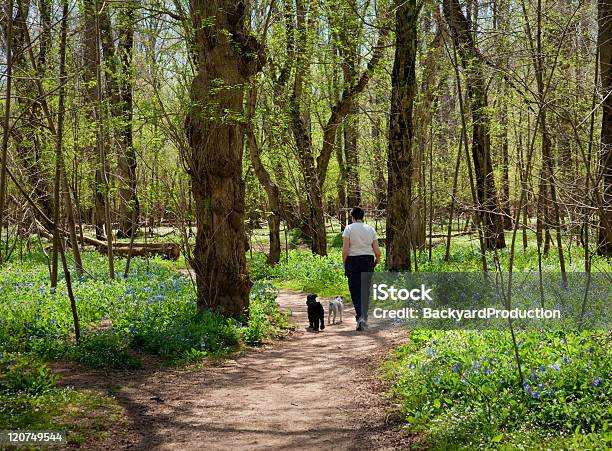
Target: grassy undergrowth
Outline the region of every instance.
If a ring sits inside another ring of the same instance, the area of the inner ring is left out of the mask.
[[[410,342],[396,350],[393,358],[385,366],[385,377],[394,382],[391,392],[401,402],[408,430],[422,434],[422,444],[433,449],[610,449],[612,442],[610,427],[612,408],[610,404],[612,364],[612,336],[602,332],[572,332],[518,331],[518,338],[523,379],[519,376],[509,333],[496,331],[412,331]]]
[[[4,430],[44,430],[65,432],[68,445],[77,446],[89,449],[99,447],[101,443],[107,440],[111,443],[116,443],[117,437],[117,431],[122,429],[129,423],[124,409],[113,396],[100,394],[90,391],[81,391],[55,388],[36,396],[27,393],[11,394],[0,394],[0,427]],[[31,448],[20,446],[19,449],[41,449],[37,447]]]
[[[53,374],[41,359],[36,356],[12,352],[0,354],[0,430],[43,430],[64,432],[69,445],[85,446],[94,442],[99,443],[107,438],[111,438],[115,431],[122,428],[127,422],[125,411],[113,396],[86,390],[77,390],[69,388],[60,388],[56,387],[57,375]]]
[[[121,277],[124,261],[117,260],[117,278],[109,281],[105,258],[95,253],[84,253],[84,261],[87,274],[73,282],[82,333],[81,343],[77,344],[73,339],[74,331],[70,305],[63,278],[55,291],[50,289],[45,263],[35,258],[24,262],[7,263],[0,272],[0,352],[12,352],[38,356],[45,359],[68,359],[93,367],[135,368],[140,364],[133,351],[140,351],[160,356],[169,361],[196,361],[206,356],[221,356],[236,349],[241,343],[256,344],[264,340],[286,321],[277,309],[275,288],[264,281],[256,281],[251,294],[251,310],[240,318],[227,318],[213,310],[197,313],[194,287],[189,278],[169,269],[166,264],[156,260],[134,260],[128,278]]]

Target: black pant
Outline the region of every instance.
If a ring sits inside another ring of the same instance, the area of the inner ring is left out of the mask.
[[[349,256],[345,263],[345,274],[348,279],[349,290],[356,314],[356,320],[359,321],[359,319],[367,320],[368,315],[369,299],[372,275],[374,268],[374,256],[370,255],[360,255],[358,256]]]

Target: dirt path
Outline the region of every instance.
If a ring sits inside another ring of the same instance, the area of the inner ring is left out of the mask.
[[[306,331],[307,320],[305,295],[283,292],[279,297],[280,307],[291,311],[296,330],[291,336],[260,349],[248,350],[234,360],[227,361],[220,365],[188,370],[163,368],[122,376],[108,375],[106,384],[116,384],[118,400],[125,406],[131,421],[132,437],[128,442],[116,443],[117,448],[202,450],[207,449],[232,450],[249,449],[387,449],[405,448],[394,425],[389,420],[390,406],[376,377],[376,370],[381,358],[405,336],[400,329],[372,329],[364,333],[355,331],[354,311],[349,306],[345,307],[344,324],[328,326],[323,332],[315,333]],[[65,382],[81,386],[68,378]]]

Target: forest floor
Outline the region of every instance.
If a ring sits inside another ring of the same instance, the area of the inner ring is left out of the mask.
[[[306,331],[307,317],[304,294],[282,291],[278,298],[281,309],[289,311],[296,330],[287,337],[258,348],[250,348],[231,359],[196,367],[165,367],[154,362],[145,365],[142,370],[121,371],[56,368],[62,375],[61,384],[77,388],[98,389],[114,395],[125,410],[126,420],[116,426],[115,433],[93,445],[100,449],[338,449],[410,449],[411,437],[402,435],[397,408],[385,395],[386,388],[377,376],[379,366],[391,350],[406,338],[405,330],[387,328],[356,332],[353,306],[346,305],[343,323],[329,326],[317,333]]]

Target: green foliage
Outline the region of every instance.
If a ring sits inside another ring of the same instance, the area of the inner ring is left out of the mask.
[[[564,444],[573,446],[574,440],[586,443],[591,441],[601,448],[612,445],[612,437],[608,431],[612,415],[608,397],[612,386],[612,361],[609,357],[612,347],[611,337],[603,333],[593,332],[552,333],[543,331],[521,332],[517,335],[523,378],[519,377],[510,333],[495,331],[414,331],[411,335],[412,342],[398,349],[394,360],[387,365],[388,375],[396,381],[392,391],[402,402],[405,419],[412,429],[426,434],[427,443],[435,449],[459,448],[533,446],[532,440],[541,441],[541,436],[562,439]],[[539,440],[529,434],[539,430]]]
[[[260,254],[250,261],[250,267],[253,277],[257,279],[270,279],[285,287],[297,290],[317,293],[323,296],[342,295],[348,295],[347,287],[341,260],[341,253],[336,249],[332,249],[326,257],[313,254],[309,251],[293,250],[289,252],[288,259],[281,258],[279,264],[271,267],[265,264],[265,260]]]
[[[243,334],[245,342],[252,345],[260,344],[269,336],[277,332],[280,328],[284,328],[288,327],[288,323],[287,312],[283,312],[279,310],[276,300],[278,292],[270,282],[260,281],[256,281],[251,292],[248,325]]]
[[[39,395],[33,395],[22,392],[15,395],[8,395],[0,393],[0,424],[4,429],[15,430],[43,430],[66,431],[68,444],[83,447],[88,438],[92,441],[87,448],[95,448],[96,442],[108,434],[116,434],[119,427],[127,422],[123,409],[114,398],[87,391],[80,391],[69,389],[54,389]]]
[[[9,394],[14,394],[23,393],[36,396],[41,395],[53,389],[57,378],[41,360],[33,356],[12,353],[8,354],[0,354],[0,393]]]
[[[120,334],[108,331],[104,331],[97,333],[87,333],[82,336],[78,345],[74,346],[68,346],[63,357],[83,364],[90,367],[99,368],[139,368],[141,365],[140,361],[129,352],[127,345],[126,338]]]
[[[184,316],[176,316],[161,325],[144,321],[131,335],[131,345],[135,348],[167,358],[189,361],[196,361],[208,355],[213,355],[217,356],[225,354],[236,348],[239,342],[239,324],[233,319],[224,317],[214,310],[209,310],[199,313],[195,312]]]
[[[339,233],[335,235],[334,236],[331,243],[331,247],[334,248],[342,248],[343,246],[343,240],[342,233]]]
[[[289,234],[288,239],[290,244],[294,245],[298,245],[307,244],[311,243],[311,239],[305,235],[303,234],[302,230],[298,228],[294,228],[289,231]]]

